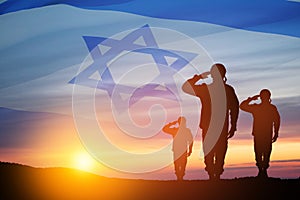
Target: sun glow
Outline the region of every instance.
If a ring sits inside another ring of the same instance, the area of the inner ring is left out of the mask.
[[[93,169],[91,168],[93,168],[95,164],[93,163],[95,162],[93,158],[86,152],[81,152],[77,154],[76,154],[74,158],[74,162],[75,168],[86,171],[89,171]]]

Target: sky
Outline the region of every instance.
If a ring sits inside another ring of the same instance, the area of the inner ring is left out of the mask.
[[[234,87],[240,102],[250,96],[258,94],[261,89],[268,88],[272,93],[272,103],[276,105],[281,116],[281,124],[278,141],[273,146],[269,175],[282,178],[298,178],[300,174],[300,136],[298,132],[300,125],[300,88],[299,84],[300,44],[300,5],[298,1],[268,0],[251,2],[242,4],[235,1],[218,1],[218,5],[207,1],[167,1],[149,4],[145,1],[87,1],[83,2],[63,1],[54,4],[46,0],[37,3],[22,1],[0,1],[0,24],[1,28],[0,39],[0,161],[15,162],[36,167],[71,167],[110,177],[157,179],[176,179],[173,170],[171,145],[172,138],[161,131],[164,124],[177,119],[179,115],[184,115],[195,139],[193,153],[188,161],[186,178],[191,179],[206,179],[202,150],[201,131],[198,127],[201,104],[198,99],[182,92],[181,87],[185,80],[208,70],[213,63],[220,62],[226,66],[228,83]],[[255,176],[257,172],[254,159],[253,140],[251,133],[252,119],[250,114],[240,111],[237,130],[234,137],[230,140],[225,162],[224,178]]]

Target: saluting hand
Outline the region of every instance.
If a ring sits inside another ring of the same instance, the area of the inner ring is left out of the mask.
[[[256,95],[252,97],[251,96],[251,100],[257,100],[260,96],[261,95]]]

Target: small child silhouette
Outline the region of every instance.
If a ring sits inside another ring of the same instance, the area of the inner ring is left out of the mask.
[[[186,118],[181,116],[176,121],[168,123],[168,124],[163,127],[163,131],[168,134],[171,134],[173,137],[173,147],[172,145],[173,157],[174,161],[175,173],[177,177],[177,180],[183,180],[184,174],[185,176],[185,172],[187,161],[187,157],[191,155],[192,151],[193,143],[193,138],[190,129],[186,127]],[[179,125],[175,127],[176,123],[177,124]]]
[[[255,154],[256,164],[259,170],[258,177],[264,178],[268,177],[267,170],[269,166],[270,157],[272,149],[272,143],[276,141],[278,137],[279,133],[280,123],[280,116],[276,106],[271,103],[271,92],[267,89],[261,90],[259,95],[256,95],[247,99],[243,101],[240,105],[241,110],[251,113],[253,117],[253,127],[252,134],[254,137],[254,148]],[[252,100],[256,100],[259,98],[261,99],[261,104],[250,104]],[[274,136],[273,133],[273,127],[274,129]]]

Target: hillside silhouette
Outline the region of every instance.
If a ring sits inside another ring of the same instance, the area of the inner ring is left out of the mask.
[[[269,178],[264,180],[253,177],[246,177],[235,179],[222,179],[218,181],[200,180],[192,180],[180,181],[170,180],[166,181],[158,180],[137,180],[127,179],[109,178],[73,169],[63,168],[38,168],[12,163],[0,162],[1,191],[0,195],[0,199],[23,199],[21,200],[31,199],[48,200],[85,199],[89,200],[94,199],[129,199],[131,200],[138,199],[217,199],[281,199],[299,196],[300,179],[289,179]]]

